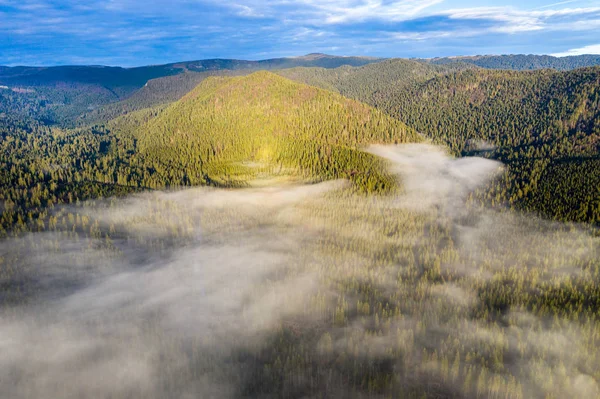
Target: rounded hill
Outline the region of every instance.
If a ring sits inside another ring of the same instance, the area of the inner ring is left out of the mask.
[[[157,173],[167,175],[174,184],[202,184],[237,185],[259,174],[293,173],[322,180],[326,179],[348,177],[367,191],[380,190],[392,184],[386,173],[382,160],[361,151],[361,147],[375,143],[386,144],[419,141],[417,133],[402,123],[367,105],[325,90],[292,81],[270,72],[259,72],[243,77],[212,77],[207,79],[180,100],[141,127],[137,135],[140,153],[151,161]]]

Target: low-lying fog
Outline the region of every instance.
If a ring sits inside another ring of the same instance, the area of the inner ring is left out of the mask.
[[[235,190],[197,188],[176,192],[153,192],[56,210],[55,230],[0,242],[0,296],[5,304],[0,315],[0,396],[8,398],[66,398],[389,397],[600,397],[599,314],[569,303],[586,303],[588,292],[598,292],[600,240],[578,226],[547,222],[531,216],[465,204],[467,196],[501,171],[501,164],[479,158],[450,159],[442,150],[425,144],[390,147],[372,147],[370,151],[389,160],[403,183],[403,193],[392,197],[371,197],[353,193],[348,183],[340,181],[304,186]]]

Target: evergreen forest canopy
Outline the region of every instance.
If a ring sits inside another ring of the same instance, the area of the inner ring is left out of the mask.
[[[431,69],[417,61],[391,60],[359,68],[350,68],[330,70],[316,69],[294,69],[282,71],[282,75],[314,85],[337,91],[343,95],[365,102],[407,124],[435,142],[446,146],[456,156],[479,155],[502,161],[508,167],[502,178],[490,184],[487,191],[479,193],[482,199],[491,203],[509,204],[519,209],[540,213],[556,219],[595,223],[600,222],[600,67],[583,68],[565,72],[546,70],[527,72],[499,71],[473,68],[468,64],[447,64]]]
[[[310,54],[303,57],[259,61],[207,60],[137,68],[99,67],[0,67],[0,360],[0,396],[20,398],[43,397],[393,397],[600,398],[600,69],[598,57],[488,56],[430,60],[378,59]]]

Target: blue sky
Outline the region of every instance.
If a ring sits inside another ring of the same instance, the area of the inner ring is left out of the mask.
[[[131,66],[210,58],[264,59],[318,52],[340,55],[360,55],[390,57],[431,57],[440,56],[514,53],[572,55],[587,53],[600,54],[600,0],[492,0],[484,1],[462,0],[171,0],[0,0],[0,65],[40,65],[95,64]]]

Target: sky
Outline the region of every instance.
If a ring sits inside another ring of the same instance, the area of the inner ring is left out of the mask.
[[[0,65],[55,65],[80,64],[134,66],[213,58],[260,59],[295,56],[316,52],[338,55],[355,55],[385,57],[428,57],[489,54],[550,54],[560,56],[584,54],[600,54],[600,0],[486,0],[208,0],[0,0]]]

